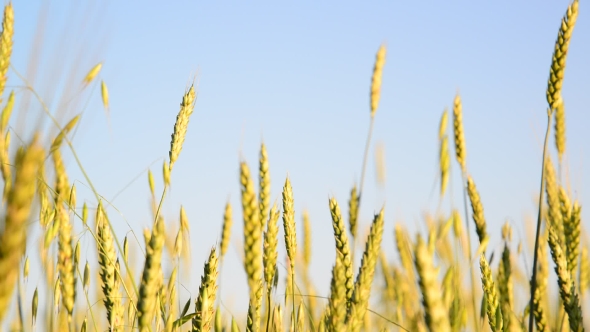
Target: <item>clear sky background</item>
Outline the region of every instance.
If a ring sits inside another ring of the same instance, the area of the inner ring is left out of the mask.
[[[369,225],[374,212],[386,205],[383,247],[391,260],[397,260],[393,238],[393,224],[402,223],[412,231],[425,231],[423,213],[434,213],[438,205],[438,124],[443,108],[450,107],[457,90],[462,94],[468,168],[479,189],[492,239],[490,251],[500,247],[500,226],[507,220],[515,227],[515,245],[522,239],[530,247],[531,220],[536,218],[536,203],[541,167],[541,149],[546,121],[546,89],[553,46],[568,0],[525,2],[503,1],[389,1],[214,2],[194,1],[96,2],[83,5],[76,1],[16,1],[13,66],[28,79],[64,125],[73,115],[84,112],[73,142],[82,163],[100,194],[114,204],[108,210],[121,239],[131,226],[143,247],[142,228],[152,225],[146,170],[152,168],[161,194],[161,168],[169,150],[170,136],[184,91],[196,75],[198,97],[182,152],[172,174],[172,187],[162,209],[166,220],[177,228],[180,205],[185,206],[191,225],[192,267],[190,278],[184,275],[182,296],[195,296],[209,249],[219,241],[224,205],[229,198],[235,209],[231,245],[223,270],[222,293],[225,302],[235,314],[247,311],[246,277],[240,259],[243,241],[238,175],[239,158],[244,157],[255,175],[261,140],[267,144],[272,184],[272,200],[280,203],[281,192],[287,173],[292,181],[297,222],[301,222],[301,211],[308,209],[313,227],[312,277],[322,296],[327,294],[335,250],[327,198],[336,196],[345,215],[350,188],[360,177],[363,152],[369,124],[369,89],[375,54],[381,42],[387,44],[387,58],[365,182],[361,213],[361,235]],[[588,228],[587,190],[590,186],[588,174],[590,103],[590,5],[582,2],[568,57],[563,94],[566,105],[567,129],[567,169],[573,197],[582,201],[584,226]],[[28,115],[12,121],[15,130],[27,138],[35,127],[41,108],[11,70],[8,85],[18,90],[18,110]],[[101,60],[105,63],[99,77],[109,86],[111,107],[108,118],[101,105],[99,80],[80,93],[81,81],[89,69]],[[77,181],[78,203],[97,204],[70,152],[65,154],[71,181]],[[383,189],[376,184],[374,153],[377,142],[386,145],[387,184]],[[453,157],[451,186],[454,205],[463,211],[458,168]],[[93,258],[94,242],[84,234],[84,249]],[[449,195],[442,204],[442,213],[449,213]],[[55,129],[44,115],[44,126]]]

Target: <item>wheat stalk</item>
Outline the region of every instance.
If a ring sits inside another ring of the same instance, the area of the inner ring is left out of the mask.
[[[108,110],[109,108],[109,94],[107,86],[105,82],[103,81],[101,81],[101,97],[103,104],[104,108]]]
[[[8,124],[14,105],[15,96],[12,90],[5,106],[2,111],[0,121],[0,169],[4,182],[4,189],[3,202],[6,198],[7,194],[11,187],[12,176],[9,157],[10,137],[10,133],[8,130]],[[1,42],[1,35],[0,40]]]
[[[351,253],[345,226],[341,216],[340,208],[335,198],[331,198],[329,202],[335,239],[337,256],[336,259],[341,261],[344,271],[346,294],[347,303],[351,299],[354,287],[353,278]]]
[[[351,306],[347,321],[351,325],[350,327],[352,332],[360,331],[367,310],[375,268],[379,256],[383,230],[384,218],[384,207],[380,212],[375,215],[366,244],[356,281],[354,285],[354,289],[351,301]]]
[[[279,216],[276,205],[270,209],[269,221],[267,225],[267,230],[264,234],[264,249],[263,254],[264,276],[267,286],[268,293],[270,294],[273,284],[274,284],[275,274],[277,268],[278,246],[278,236],[279,228],[277,223]]]
[[[590,284],[590,259],[587,248],[583,247],[581,251],[579,275],[580,293],[583,298],[585,293],[588,289]]]
[[[294,285],[295,279],[295,263],[297,248],[296,236],[294,204],[293,193],[291,184],[289,178],[287,177],[282,193],[283,203],[283,218],[284,236],[287,254],[289,260],[291,277],[291,284],[293,307],[293,315],[295,315],[295,289]]]
[[[484,254],[481,254],[480,259],[480,263],[482,286],[485,296],[486,305],[488,320],[491,330],[495,332],[498,331],[502,331],[503,324],[503,320],[501,308],[499,306],[499,301],[495,283],[492,277],[492,272],[486,259]]]
[[[549,233],[548,242],[551,249],[551,255],[555,264],[555,271],[557,275],[560,295],[563,302],[563,306],[569,318],[569,324],[572,331],[583,331],[582,313],[573,278],[568,269],[567,259],[563,252],[559,237],[554,227],[550,225],[548,226]]]
[[[99,73],[102,67],[102,62],[100,62],[90,69],[90,70],[85,77],[83,81],[86,84],[88,84],[94,80],[94,79]]]
[[[415,264],[419,277],[419,285],[422,292],[424,310],[426,323],[430,331],[445,332],[450,332],[450,325],[447,308],[445,308],[441,298],[440,286],[437,280],[437,270],[434,266],[431,255],[422,237],[418,235],[416,244],[414,248],[415,260]]]
[[[439,159],[440,177],[441,175],[440,184],[440,196],[443,197],[449,180],[450,170],[450,161],[451,161],[449,153],[448,144],[448,136],[444,135],[440,140]]]
[[[480,197],[474,182],[472,178],[468,177],[467,185],[468,195],[471,202],[472,209],[473,213],[473,219],[476,226],[476,232],[478,236],[480,243],[485,243],[485,241],[488,237],[486,229],[486,222],[483,209],[483,205],[481,202]]]
[[[160,218],[155,224],[152,232],[145,232],[146,238],[146,256],[139,292],[138,305],[137,303],[139,330],[143,332],[150,329],[156,307],[158,288],[158,274],[160,274],[161,255],[165,240],[164,221]]]
[[[577,19],[579,2],[578,0],[574,0],[568,8],[562,20],[555,46],[550,71],[546,95],[550,110],[555,110],[561,99],[561,92],[569,44],[574,28]]]
[[[558,230],[560,239],[562,242],[564,238],[564,228],[561,207],[561,203],[559,197],[559,191],[556,179],[555,171],[552,163],[549,157],[545,164],[545,185],[547,197],[548,210],[547,215],[547,220],[550,225]]]
[[[464,135],[463,125],[462,110],[462,103],[459,94],[457,94],[454,100],[453,109],[453,126],[454,130],[455,152],[457,161],[460,165],[463,172],[466,172],[466,145]]]
[[[383,68],[385,64],[386,49],[385,45],[381,45],[377,53],[373,71],[370,93],[370,98],[371,118],[374,117],[378,107],[380,96],[382,78]]]
[[[231,228],[233,223],[232,214],[232,207],[229,201],[226,204],[224,212],[222,229],[220,245],[220,259],[222,260],[226,253],[229,246],[230,239],[231,235]]]
[[[169,155],[170,160],[169,165],[169,170],[171,171],[181,151],[185,138],[190,117],[193,113],[196,96],[194,86],[191,86],[184,96],[180,105],[180,110],[177,116],[171,141]]]
[[[203,275],[201,278],[201,284],[199,288],[199,294],[195,306],[195,311],[196,315],[192,321],[192,332],[208,332],[211,328],[211,322],[213,318],[216,293],[217,288],[216,283],[218,272],[218,261],[215,248],[212,248],[208,259],[204,267]]]
[[[12,51],[13,42],[14,26],[14,13],[13,8],[11,3],[10,3],[4,7],[4,14],[2,24],[2,32],[0,35],[0,100],[1,102],[1,97],[4,91],[7,79],[6,75],[10,64],[10,59]]]
[[[55,201],[56,205],[55,224],[59,225],[58,232],[58,268],[61,282],[62,302],[70,316],[73,314],[76,291],[75,267],[73,261],[72,232],[72,225],[70,221],[70,217],[64,206],[66,194],[69,190],[68,182],[64,164],[59,150],[56,150],[52,153],[56,175],[56,180],[55,184],[56,192],[56,197]]]
[[[261,145],[259,161],[259,196],[260,216],[261,226],[264,230],[265,226],[264,224],[268,216],[270,205],[270,177],[269,170],[268,157],[266,147],[263,142]]]
[[[571,208],[571,214],[568,223],[565,223],[564,228],[566,251],[568,266],[569,269],[572,274],[576,271],[580,250],[581,217],[581,207],[576,200]]]
[[[264,234],[264,245],[263,255],[264,277],[267,287],[267,303],[268,307],[267,326],[268,328],[270,324],[271,306],[271,296],[272,288],[276,286],[277,277],[276,273],[277,269],[278,243],[278,234],[279,230],[278,223],[279,214],[276,205],[271,208],[267,225],[267,230]]]
[[[543,148],[541,184],[541,188],[539,192],[538,209],[535,237],[535,244],[533,262],[531,284],[531,296],[529,306],[533,307],[536,284],[537,261],[538,247],[541,225],[541,219],[543,195],[543,189],[545,177],[545,164],[548,163],[547,153],[548,139],[550,132],[552,114],[558,104],[562,102],[561,93],[569,44],[578,14],[578,0],[574,0],[569,6],[562,20],[557,39],[555,44],[546,94],[547,100],[549,106],[547,111],[548,119]],[[533,331],[533,312],[531,311],[529,318],[529,332]]]
[[[96,227],[98,254],[100,269],[99,273],[102,283],[102,290],[105,297],[103,301],[107,312],[107,320],[112,329],[117,330],[122,328],[118,326],[122,323],[123,308],[121,304],[121,295],[116,286],[116,282],[118,270],[116,270],[117,253],[116,253],[110,228],[106,222],[105,212],[100,201],[96,213]]]
[[[290,263],[292,269],[294,269],[295,260],[297,248],[296,235],[295,223],[294,216],[294,204],[292,188],[289,178],[287,178],[284,186],[282,195],[283,199],[283,221],[285,241],[286,248]]]
[[[356,185],[354,185],[350,192],[349,209],[349,229],[353,239],[356,237],[358,225],[357,224],[359,203],[359,199]]]
[[[539,240],[538,254],[539,260],[538,271],[536,275],[536,282],[537,286],[535,290],[533,306],[533,310],[536,326],[538,331],[541,332],[549,330],[547,317],[543,301],[543,297],[546,296],[546,292],[549,274],[546,247],[546,236],[542,236]]]
[[[19,265],[21,258],[25,251],[27,230],[26,225],[31,212],[31,206],[34,198],[37,172],[44,157],[44,152],[35,140],[29,146],[18,151],[15,158],[15,174],[14,185],[8,193],[3,228],[0,237],[0,321],[8,308],[19,272]]]
[[[247,319],[246,332],[258,332],[260,328],[260,310],[263,291],[263,286],[262,279],[260,279],[252,292],[251,291],[250,298]]]
[[[250,172],[246,162],[241,162],[240,168],[241,196],[244,226],[243,228],[244,236],[244,265],[248,279],[248,284],[251,292],[255,292],[258,281],[262,276],[262,258],[261,245],[262,247],[261,236],[262,232],[259,211],[259,206],[257,202],[253,182],[250,176]]]
[[[565,118],[565,109],[563,100],[556,104],[555,113],[555,123],[554,127],[555,131],[555,144],[558,154],[559,161],[561,165],[561,163],[566,147],[566,138],[565,133],[566,129]]]

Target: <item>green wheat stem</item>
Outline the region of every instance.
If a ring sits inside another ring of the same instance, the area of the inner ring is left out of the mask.
[[[529,308],[531,308],[529,315],[529,322],[528,331],[533,332],[534,318],[532,307],[534,307],[534,296],[537,285],[536,280],[538,257],[538,253],[539,241],[542,218],[543,195],[545,183],[544,179],[545,175],[545,163],[547,162],[546,157],[548,142],[551,126],[552,111],[549,109],[547,113],[548,117],[547,125],[544,142],[542,157],[542,164],[541,181],[538,204],[538,213],[535,237],[534,256],[533,261],[531,283],[531,293],[529,304]]]
[[[271,319],[271,315],[273,311],[272,309],[271,302],[271,292],[267,292],[267,302],[268,308],[266,326],[266,332],[270,332],[269,331]]]
[[[363,188],[364,183],[364,179],[366,168],[367,161],[370,147],[370,143],[372,135],[372,133],[374,125],[374,117],[371,117],[370,125],[366,143],[365,148],[363,161],[361,173],[360,184],[358,198],[358,204],[357,211],[359,211]]]
[[[295,284],[294,280],[295,276],[294,271],[294,267],[292,264],[291,273],[291,281],[292,301],[292,308],[293,306],[292,313],[294,318],[293,318],[296,322],[297,318],[296,320],[295,298]],[[297,324],[294,324],[294,332],[297,332]]]

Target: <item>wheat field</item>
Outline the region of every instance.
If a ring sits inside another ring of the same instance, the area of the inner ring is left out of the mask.
[[[411,234],[403,223],[396,223],[393,234],[383,234],[390,207],[381,207],[372,217],[366,235],[358,228],[363,195],[366,167],[374,124],[378,119],[382,84],[389,51],[385,43],[377,48],[369,89],[367,117],[369,128],[359,181],[351,189],[347,202],[330,196],[324,204],[332,220],[334,258],[327,294],[319,293],[310,272],[312,224],[306,212],[297,220],[293,202],[298,198],[289,177],[277,180],[282,184],[282,193],[272,193],[269,157],[282,151],[269,151],[263,142],[260,146],[257,165],[249,165],[244,159],[236,160],[241,207],[227,202],[218,224],[219,240],[210,242],[206,262],[192,262],[189,252],[191,225],[182,206],[175,221],[164,218],[162,211],[172,185],[173,166],[183,162],[182,150],[198,96],[197,86],[193,84],[179,92],[176,120],[170,119],[171,136],[168,157],[158,172],[147,172],[151,219],[149,228],[118,235],[105,207],[107,203],[84,173],[98,204],[79,206],[75,184],[71,183],[64,165],[63,151],[75,151],[70,139],[80,120],[79,114],[61,123],[47,109],[45,115],[60,129],[56,136],[37,131],[29,141],[15,139],[10,123],[17,94],[5,86],[11,63],[15,15],[11,4],[5,5],[0,38],[0,96],[9,95],[0,101],[0,165],[3,187],[0,227],[0,331],[301,331],[578,331],[590,328],[587,312],[590,287],[590,244],[586,240],[587,224],[582,219],[582,203],[576,200],[563,173],[566,144],[565,105],[561,95],[569,43],[578,41],[573,36],[580,0],[574,0],[565,11],[552,52],[546,91],[547,118],[538,194],[533,253],[514,239],[510,222],[499,229],[489,228],[475,175],[470,175],[461,94],[454,95],[452,106],[442,112],[438,129],[439,149],[437,182],[441,198],[448,194],[452,164],[460,169],[464,202],[458,203],[448,215],[436,214],[425,217],[426,232]],[[235,315],[224,309],[220,290],[224,261],[232,239],[239,239],[242,262],[250,298]],[[102,62],[89,69],[80,86],[83,90],[96,83],[105,109],[110,108],[107,82],[99,80]],[[178,275],[192,264],[199,267],[200,274],[190,276],[200,284],[192,297],[187,297]],[[394,236],[396,256],[388,258],[381,246],[384,236]],[[382,146],[377,151],[378,180],[386,181]],[[39,285],[27,283],[31,269],[43,271]],[[42,232],[38,242],[29,238],[33,228]],[[242,235],[231,232],[236,222],[243,225]],[[501,234],[501,243],[491,243],[491,234]],[[156,177],[160,177],[164,187],[156,191]],[[525,254],[533,258],[532,264],[523,264]],[[278,259],[286,255],[285,272]],[[28,288],[35,287],[32,298],[26,296]],[[88,235],[82,244],[79,230]],[[234,221],[234,211],[241,217]]]

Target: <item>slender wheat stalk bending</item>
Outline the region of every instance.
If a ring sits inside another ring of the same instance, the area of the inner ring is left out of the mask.
[[[548,105],[549,106],[547,112],[548,116],[547,127],[545,135],[545,140],[543,148],[543,162],[541,180],[541,189],[539,194],[537,223],[536,228],[534,253],[531,282],[531,296],[529,306],[533,308],[534,297],[536,285],[536,272],[539,235],[540,237],[542,203],[543,199],[543,188],[546,157],[547,143],[550,132],[551,118],[558,104],[562,102],[561,93],[569,44],[574,28],[577,19],[579,2],[578,0],[574,0],[569,6],[562,20],[557,39],[555,44],[546,94]],[[532,309],[529,315],[529,332],[532,332],[534,319]]]
[[[370,117],[371,117],[369,130],[367,139],[365,149],[362,167],[360,184],[358,196],[357,210],[357,216],[353,219],[358,220],[358,215],[364,182],[364,178],[370,145],[371,137],[373,129],[375,116],[378,106],[380,98],[383,69],[385,64],[386,52],[386,48],[384,44],[382,44],[377,52],[373,72],[370,93]]]
[[[463,198],[465,218],[467,233],[467,245],[470,275],[472,308],[473,318],[474,324],[476,331],[480,332],[480,327],[478,323],[477,312],[476,294],[475,275],[473,267],[471,262],[473,261],[473,254],[471,246],[471,237],[469,217],[467,203],[467,197],[468,195],[466,187],[467,170],[466,165],[466,144],[463,127],[462,103],[460,95],[457,93],[453,102],[453,130],[455,153],[456,159],[461,168],[461,174],[463,193]]]

